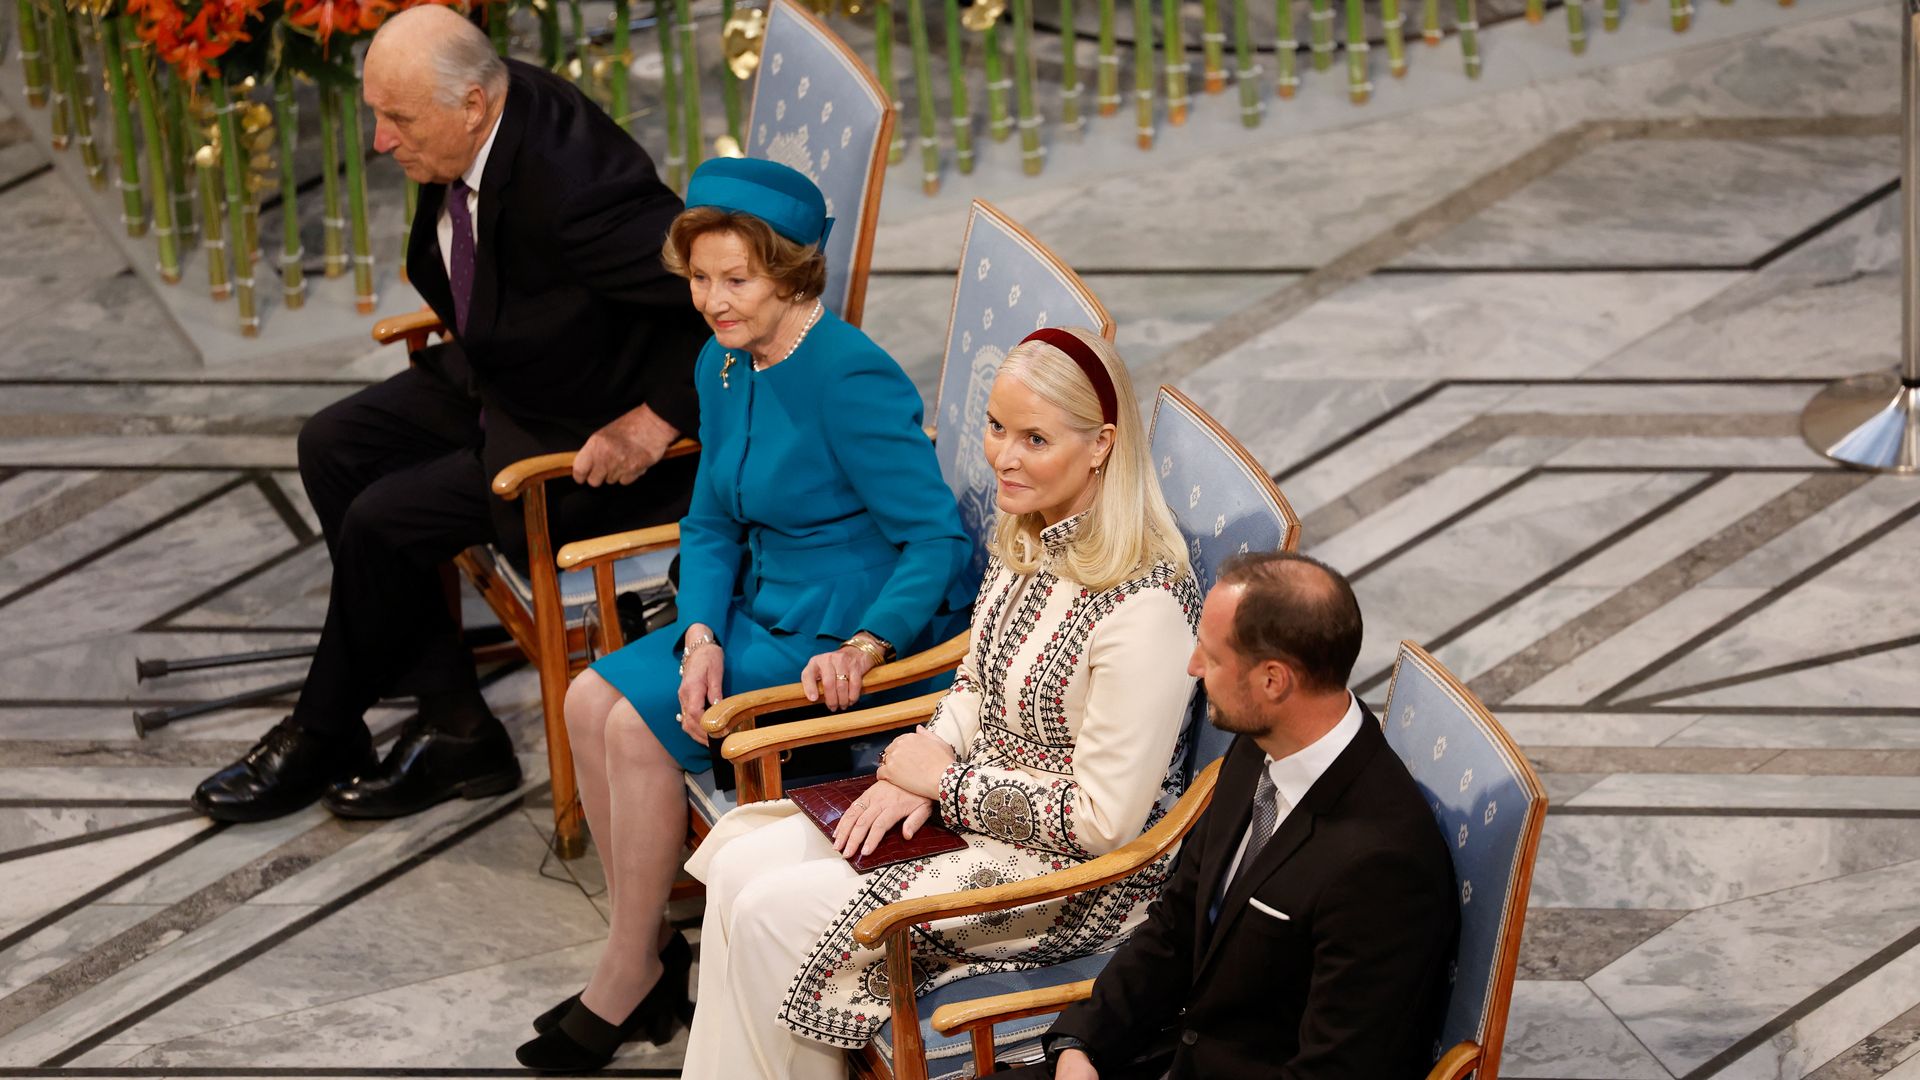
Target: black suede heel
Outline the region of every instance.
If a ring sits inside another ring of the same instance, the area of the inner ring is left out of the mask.
[[[532,1026],[535,1031],[542,1034],[551,1029],[580,998],[580,994],[574,994],[536,1017],[532,1022]]]
[[[655,1046],[670,1042],[681,1025],[691,1023],[692,1005],[688,1000],[692,951],[684,936],[676,933],[661,954],[663,971],[655,985],[621,1024],[610,1024],[583,1004],[578,994],[540,1015],[533,1023],[540,1035],[516,1049],[516,1058],[524,1067],[543,1072],[587,1072],[606,1067],[624,1043],[643,1036]]]

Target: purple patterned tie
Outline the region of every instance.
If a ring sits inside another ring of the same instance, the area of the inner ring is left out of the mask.
[[[449,275],[455,313],[456,332],[465,334],[474,277],[476,256],[474,232],[467,197],[470,189],[462,177],[453,181],[449,188],[448,205],[452,225],[451,250],[449,254]]]

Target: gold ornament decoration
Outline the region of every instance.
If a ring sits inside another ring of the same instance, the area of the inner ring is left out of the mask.
[[[746,156],[738,141],[731,134],[722,134],[714,140],[715,155],[719,157],[736,158],[742,158]]]
[[[763,8],[741,8],[728,18],[723,29],[723,41],[726,64],[733,75],[740,80],[749,79],[758,68],[763,47],[767,17]]]
[[[962,11],[961,22],[966,29],[978,33],[984,33],[1001,20],[1008,8],[1008,0],[981,0]]]

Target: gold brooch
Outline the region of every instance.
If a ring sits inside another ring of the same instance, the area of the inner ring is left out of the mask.
[[[719,374],[724,389],[730,389],[729,376],[729,370],[736,360],[729,351],[725,356],[724,362]]]

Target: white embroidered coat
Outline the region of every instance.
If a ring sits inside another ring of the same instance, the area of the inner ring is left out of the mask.
[[[976,602],[969,650],[934,718],[933,729],[958,755],[941,780],[940,819],[968,837],[969,848],[873,872],[822,934],[791,984],[779,1020],[801,1035],[851,1049],[866,1045],[891,1012],[883,951],[855,944],[851,930],[864,915],[897,900],[1030,878],[1096,857],[1132,840],[1172,807],[1183,789],[1184,727],[1193,681],[1186,671],[1202,602],[1191,576],[1164,565],[1096,594],[1056,574],[1051,566],[1081,520],[1074,517],[1041,533],[1048,557],[1034,574],[1021,577],[993,559]],[[914,963],[920,996],[953,980],[990,971],[1037,967],[1100,951],[1141,921],[1170,871],[1170,859],[1095,892],[1008,912],[988,913],[922,927],[914,934]]]

